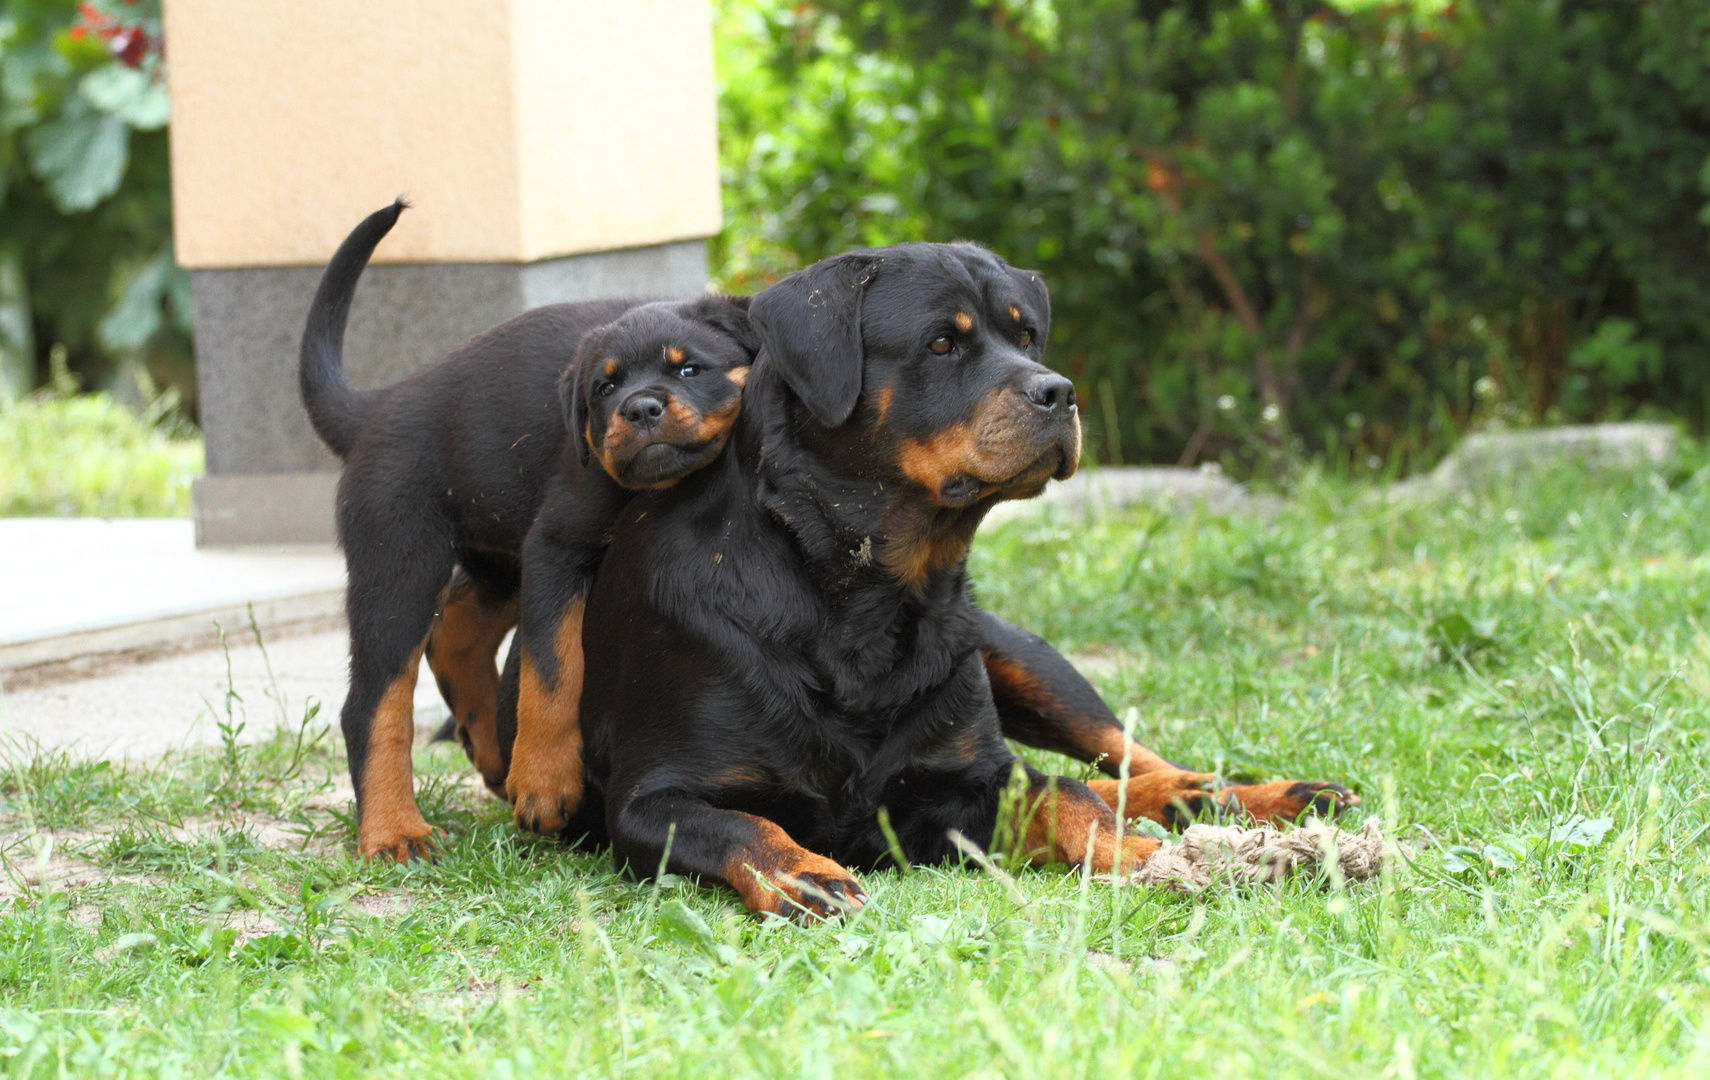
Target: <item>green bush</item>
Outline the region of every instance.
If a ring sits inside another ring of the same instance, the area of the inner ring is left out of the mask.
[[[1047,274],[1056,310],[1051,358],[1079,383],[1093,445],[1106,460],[1240,458],[1302,446],[1337,459],[1422,464],[1472,424],[1492,417],[1518,423],[1673,414],[1702,431],[1710,403],[1710,7],[1687,0],[1317,3],[1306,0],[936,0],[928,5],[891,0],[750,0],[724,7],[719,27],[728,222],[717,251],[726,284],[744,288],[848,246],[969,236]]]
[[[189,515],[191,479],[203,470],[202,441],[173,423],[170,416],[175,399],[170,393],[140,415],[116,402],[106,393],[63,395],[48,389],[9,404],[0,403],[0,516],[57,516],[152,517]]]
[[[191,356],[189,278],[173,261],[167,139],[168,103],[163,70],[160,0],[6,0],[0,7],[0,401],[26,391],[43,379],[52,347],[65,345],[70,365],[90,385],[107,385],[134,400],[139,373],[176,389],[193,404],[195,386]]]

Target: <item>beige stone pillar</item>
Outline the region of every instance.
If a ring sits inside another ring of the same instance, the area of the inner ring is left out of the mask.
[[[410,373],[469,336],[538,304],[622,295],[679,297],[705,287],[704,239],[721,227],[710,9],[701,0],[166,0],[176,252],[192,276],[208,473],[197,487],[198,536],[205,543],[331,539],[331,489],[338,463],[317,442],[296,399],[295,363],[303,317],[323,263],[358,220],[402,193],[414,204],[380,249],[355,298],[346,364],[356,386],[379,386]]]

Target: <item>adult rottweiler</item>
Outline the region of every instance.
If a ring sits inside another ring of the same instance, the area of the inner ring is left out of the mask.
[[[1030,860],[1089,864],[1097,872],[1141,864],[1158,846],[1145,836],[1116,837],[1117,780],[1082,783],[1020,766],[1007,747],[984,644],[988,624],[971,602],[964,561],[978,522],[997,500],[1031,497],[1077,468],[1081,436],[1072,383],[1042,365],[1050,302],[1042,280],[973,245],[912,244],[830,258],[755,296],[749,312],[762,341],[726,453],[668,490],[641,494],[623,509],[588,600],[560,613],[578,628],[587,666],[580,711],[589,795],[567,829],[610,841],[617,864],[641,875],[665,867],[729,883],[751,910],[830,916],[865,899],[848,867],[876,866],[891,855],[881,808],[904,859],[936,863],[954,854],[952,832],[989,847],[1006,785],[1021,776],[1014,818],[1003,823]],[[1149,756],[1123,793],[1132,813],[1170,821],[1180,802],[1205,799],[1207,778]],[[1286,782],[1224,791],[1258,816],[1284,817],[1353,800],[1339,784]],[[1057,696],[1024,674],[1006,680],[1013,700]]]
[[[344,241],[324,273],[307,319],[299,369],[302,398],[317,434],[346,464],[338,488],[337,521],[348,569],[347,602],[351,641],[351,687],[341,718],[359,813],[358,851],[365,857],[409,858],[429,851],[432,831],[415,806],[412,783],[413,689],[424,652],[458,724],[460,737],[490,789],[504,794],[505,768],[493,725],[498,676],[494,655],[517,618],[520,548],[551,478],[569,501],[611,516],[629,488],[659,485],[718,456],[756,343],[745,313],[747,298],[706,297],[682,302],[612,300],[539,307],[473,339],[430,368],[390,387],[358,393],[347,383],[342,366],[342,340],[356,283],[371,254],[405,207],[401,201],[370,216]],[[595,457],[567,433],[558,385],[584,335],[621,317],[632,330],[695,345],[694,360],[661,352],[631,358],[627,377],[668,381],[674,390],[650,400],[597,398],[584,413],[588,424],[606,434]]]
[[[686,410],[673,396],[699,359],[719,347],[719,337],[704,327],[684,321],[662,322],[642,307],[585,336],[579,361],[562,383],[566,420],[580,461],[563,463],[562,475],[547,484],[539,517],[524,542],[522,599],[517,642],[510,657],[497,722],[507,788],[519,826],[548,836],[563,830],[581,803],[583,778],[578,712],[583,680],[582,609],[619,511],[630,491],[593,491],[583,476],[590,458],[622,453],[654,425],[678,424],[690,434],[633,457],[649,470],[612,471],[625,489],[662,488],[705,466],[721,448],[741,405],[728,391],[696,410]],[[1126,751],[1134,771],[1168,764],[1125,737],[1109,707],[1067,661],[1037,637],[984,612],[977,612],[977,632],[1005,734],[1029,745],[1056,750],[1117,772]],[[746,368],[727,373],[735,382]]]

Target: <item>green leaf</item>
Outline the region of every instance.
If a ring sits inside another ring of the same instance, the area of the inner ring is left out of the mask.
[[[177,277],[188,277],[175,264],[172,248],[169,243],[153,258],[132,272],[124,287],[119,301],[102,319],[96,330],[103,349],[115,355],[141,349],[161,327],[163,302],[170,300],[176,305]]]
[[[659,913],[659,927],[666,935],[677,940],[694,946],[710,953],[716,953],[716,943],[710,927],[701,916],[679,900],[673,900],[661,906]]]
[[[259,1033],[287,1042],[311,1042],[315,1036],[315,1022],[297,1010],[283,1006],[259,1006],[246,1011],[245,1017],[251,1027]]]
[[[1551,829],[1550,838],[1552,842],[1575,847],[1588,848],[1599,846],[1615,825],[1611,817],[1588,818],[1575,814]]]
[[[28,131],[24,137],[33,173],[45,182],[56,206],[66,214],[90,209],[117,190],[128,163],[129,129],[125,122],[113,116],[96,113],[80,98],[71,98],[60,116]]]
[[[98,110],[116,117],[137,130],[156,130],[166,125],[170,116],[169,98],[164,80],[144,70],[113,62],[86,75],[80,83],[81,94]]]

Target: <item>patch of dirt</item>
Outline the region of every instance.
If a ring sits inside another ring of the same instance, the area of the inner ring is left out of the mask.
[[[385,893],[381,894],[364,894],[351,899],[350,906],[368,916],[376,918],[387,918],[400,917],[408,913],[412,906],[411,898],[405,893]]]
[[[74,843],[89,838],[68,833],[53,835],[53,845],[45,864],[41,858],[42,843],[48,834],[37,833],[23,837],[0,854],[0,902],[39,893],[45,889],[70,893],[89,885],[107,882],[138,884],[155,884],[158,880],[151,875],[119,872],[101,867],[66,853],[67,841]],[[98,912],[86,924],[76,913],[93,906],[80,904],[73,907],[73,919],[81,925],[92,925],[98,918]]]

